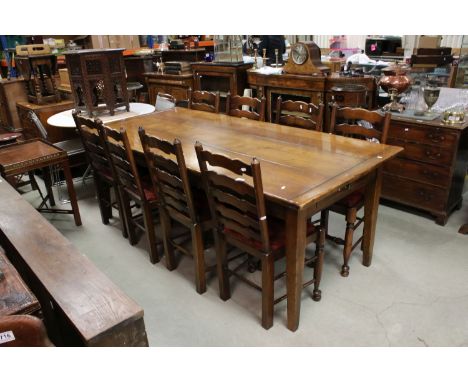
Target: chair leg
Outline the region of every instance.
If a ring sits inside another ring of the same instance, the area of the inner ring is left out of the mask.
[[[219,282],[219,288],[220,298],[225,301],[231,298],[231,294],[229,280],[227,256],[226,246],[226,242],[223,234],[216,229],[214,233],[216,251],[217,265],[217,274]]]
[[[110,194],[109,189],[99,177],[95,174],[94,179],[99,206],[101,217],[102,222],[105,226],[109,224],[109,214]]]
[[[122,200],[122,196],[118,186],[114,183],[111,187],[113,188],[117,204],[118,210],[119,219],[120,219],[122,227],[122,234],[124,238],[128,238],[129,237],[128,232],[128,225],[127,223]],[[112,210],[112,205],[111,208]]]
[[[166,268],[171,271],[176,269],[177,265],[175,260],[174,251],[174,247],[172,244],[171,240],[172,224],[169,216],[164,208],[160,208],[160,216],[163,238],[163,242]]]
[[[204,253],[204,248],[202,234],[201,226],[197,224],[191,229],[192,243],[192,247],[195,269],[195,279],[196,289],[199,294],[203,294],[206,290],[206,275]]]
[[[314,269],[314,288],[312,297],[314,301],[321,301],[321,290],[319,289],[320,285],[323,267],[324,257],[324,246],[326,234],[325,228],[321,227],[319,231],[319,235],[316,244],[316,252],[315,250],[316,259]]]
[[[137,239],[135,225],[133,221],[132,214],[130,206],[130,200],[128,196],[124,190],[119,190],[120,195],[121,193],[122,207],[123,213],[127,228],[128,234],[128,238],[130,245],[135,245],[138,241],[138,237]]]
[[[349,268],[348,264],[351,254],[353,243],[353,238],[355,226],[357,211],[355,208],[349,208],[347,212],[346,219],[347,224],[346,225],[345,240],[343,252],[343,264],[341,274],[343,277],[347,277],[349,274]]]
[[[262,259],[262,324],[263,328],[268,329],[273,326],[274,295],[274,257],[270,254],[266,254]]]
[[[159,263],[159,254],[158,254],[156,238],[153,219],[152,210],[149,204],[143,202],[142,205],[144,222],[147,240],[148,241],[149,249],[150,260],[152,264]]]

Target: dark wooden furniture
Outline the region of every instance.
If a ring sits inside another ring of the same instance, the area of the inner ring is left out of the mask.
[[[260,121],[265,121],[265,98],[260,99],[244,96],[238,96],[236,95],[232,96],[228,93],[226,100],[226,114],[236,117],[250,119]],[[244,110],[243,107],[246,106],[251,110]]]
[[[390,113],[386,113],[384,116],[378,113],[359,108],[339,108],[334,104],[331,117],[330,133],[348,137],[373,141],[384,144],[386,143],[391,117]],[[364,221],[363,217],[358,217],[357,214],[364,206],[365,198],[365,189],[360,189],[355,191],[331,206],[329,209],[322,211],[322,224],[327,231],[329,210],[344,215],[346,222],[346,227],[344,240],[340,238],[332,238],[336,243],[344,245],[343,254],[343,263],[341,273],[343,277],[349,276],[349,260],[352,252],[362,241],[364,237],[362,236],[354,242],[354,232]],[[368,122],[371,126],[364,127],[361,125],[362,121]]]
[[[151,175],[153,186],[160,200],[160,212],[167,268],[172,271],[177,266],[174,254],[175,249],[194,258],[196,291],[201,294],[206,291],[206,270],[204,252],[203,233],[212,229],[211,218],[206,201],[202,193],[191,187],[185,162],[182,146],[179,140],[175,139],[173,143],[148,135],[141,127],[139,134],[147,165]],[[173,233],[171,229],[173,223],[178,223],[189,229],[192,243],[192,247],[189,251],[182,245],[178,244],[172,237]]]
[[[170,94],[178,100],[188,100],[188,90],[194,86],[193,77],[192,73],[188,74],[175,75],[167,74],[149,73],[145,73],[146,82],[148,89],[149,99],[149,103],[154,105],[156,101],[156,97],[158,93],[163,93]]]
[[[0,79],[0,129],[12,132],[21,132],[22,126],[18,114],[16,106],[16,102],[23,101],[27,101],[27,95],[23,79],[12,79],[8,80],[4,79]]]
[[[150,260],[153,264],[159,262],[159,257],[156,238],[154,220],[154,214],[158,215],[159,202],[150,179],[141,179],[129,140],[125,130],[116,131],[103,125],[102,129],[104,138],[109,155],[109,158],[115,170],[114,172],[120,192],[124,217],[127,226],[129,242],[132,246],[138,242],[136,229],[139,228],[144,232],[148,243]],[[130,201],[134,201],[142,210],[142,214],[134,214],[131,209]],[[143,217],[143,224],[139,223]]]
[[[172,61],[183,61],[194,62],[203,61],[205,57],[206,52],[205,48],[195,48],[193,49],[172,49],[164,50],[160,51],[162,62]]]
[[[75,223],[78,227],[82,224],[78,206],[67,154],[66,152],[41,139],[31,139],[33,140],[23,141],[2,147],[0,151],[0,172],[3,177],[14,186],[15,184],[15,176],[38,169],[46,169],[51,166],[57,166],[61,167],[64,173],[71,205],[71,210],[50,208],[46,206],[42,207],[43,203],[39,206],[38,210],[42,212],[73,214]],[[51,184],[46,180],[50,177],[45,176],[45,180],[48,196],[51,206],[55,205],[51,188]]]
[[[59,128],[52,126],[47,123],[48,118],[53,115],[63,111],[72,109],[74,105],[73,101],[62,101],[58,103],[52,103],[41,105],[37,105],[21,101],[16,103],[17,110],[22,128],[22,132],[25,138],[28,139],[39,137],[38,131],[30,118],[30,113],[31,111],[35,113],[47,131],[49,141],[53,143],[70,139],[79,137],[74,129],[69,129]]]
[[[463,234],[467,235],[468,233],[468,223],[463,225],[462,225],[459,230],[458,232],[462,234]]]
[[[247,70],[251,68],[253,64],[235,63],[226,63],[205,62],[201,63],[196,63],[192,64],[192,67],[194,82],[192,89],[196,90],[213,91],[219,91],[221,99],[221,110],[225,110],[225,103],[227,94],[236,95],[244,95],[244,90],[248,87],[247,80]]]
[[[15,315],[11,316],[0,317],[0,347],[36,347],[53,346],[47,335],[46,329],[42,321],[37,317],[26,315]]]
[[[294,101],[288,100],[283,102],[281,96],[277,98],[275,123],[284,125],[318,131],[322,131],[323,118],[324,112],[324,106],[322,102],[319,106],[317,106],[311,103],[307,103],[300,101]]]
[[[103,224],[108,225],[111,217],[112,219],[112,206],[111,189],[113,189],[115,196],[116,204],[122,226],[122,233],[124,237],[128,237],[127,228],[123,211],[121,196],[116,177],[115,170],[109,158],[109,154],[106,147],[103,134],[102,121],[96,119],[96,121],[80,116],[79,112],[73,111],[73,117],[81,138],[82,143],[86,154],[87,160],[93,171],[93,175],[102,222]]]
[[[285,220],[288,321],[288,328],[294,331],[298,328],[304,264],[306,221],[309,217],[331,205],[361,187],[365,187],[365,228],[363,246],[363,262],[367,267],[371,264],[380,190],[380,178],[378,170],[383,163],[400,152],[401,148],[376,144],[318,132],[228,116],[224,114],[209,113],[181,108],[174,110],[161,112],[110,123],[109,127],[116,129],[125,128],[128,134],[131,146],[136,151],[143,152],[137,130],[141,125],[148,134],[170,141],[179,138],[183,147],[187,168],[193,176],[199,176],[200,172],[194,148],[195,141],[203,139],[204,147],[215,147],[222,154],[249,161],[255,155],[262,163],[263,184],[268,214]]]
[[[8,133],[0,133],[0,146],[1,146],[16,142],[17,140],[22,138],[22,134],[21,133],[17,133],[12,132]]]
[[[148,91],[145,78],[146,78],[145,74],[148,73],[153,72],[154,66],[155,56],[151,55],[142,55],[140,56],[128,56],[124,57],[124,61],[127,77],[127,82],[137,82],[143,84],[141,91],[145,92]]]
[[[335,86],[341,86],[347,84],[360,84],[366,87],[367,91],[366,105],[371,110],[376,107],[376,100],[377,88],[374,76],[354,77],[345,77],[335,73],[328,76],[298,75],[293,74],[267,75],[254,70],[247,71],[248,85],[257,89],[257,97],[265,96],[267,100],[267,121],[275,121],[274,114],[276,103],[276,98],[281,95],[284,101],[287,96],[295,100],[300,100],[317,105],[321,103],[325,103],[325,118],[324,131],[328,131],[330,112],[328,105],[332,103],[332,93],[331,89]],[[355,106],[353,105],[347,105],[345,101],[342,106]]]
[[[220,107],[220,97],[219,92],[214,93],[205,91],[193,91],[189,88],[188,99],[188,108],[190,109],[204,111],[208,112],[219,113]]]
[[[87,50],[69,51],[65,53],[66,60],[69,77],[76,110],[85,110],[91,116],[98,111],[107,110],[113,115],[116,108],[125,106],[127,111],[129,111],[129,99],[127,89],[127,83],[125,73],[125,67],[122,53],[124,49],[114,49],[92,50]]]
[[[12,315],[32,314],[37,313],[40,309],[40,305],[36,297],[32,293],[24,282],[21,277],[5,255],[2,249],[0,247],[0,317]]]
[[[286,296],[274,299],[274,281],[282,275],[275,274],[275,262],[284,256],[285,241],[284,222],[267,217],[260,162],[254,157],[250,164],[245,161],[229,158],[221,154],[204,150],[202,144],[197,141],[195,148],[211,212],[216,225],[216,243],[217,265],[220,297],[224,300],[228,300],[231,296],[229,276],[234,274],[262,292],[262,326],[268,330],[273,324],[273,312],[275,303],[282,301]],[[241,276],[234,270],[228,268],[227,243],[255,257],[261,261],[262,278],[261,287]],[[320,283],[323,264],[323,247],[326,233],[308,221],[306,230],[307,234],[307,243],[316,242],[316,248],[315,257],[305,262],[314,266],[314,279],[306,284],[314,284],[313,299],[318,302],[321,298]],[[226,175],[226,170],[233,174],[233,176]]]
[[[398,117],[393,115],[388,135],[387,144],[399,146],[405,149],[398,157],[388,162],[384,167],[382,194],[383,198],[425,211],[434,216],[437,224],[445,225],[450,214],[453,210],[462,207],[462,197],[465,177],[468,164],[468,121],[454,125],[446,125],[437,119],[433,121],[423,121]]]
[[[121,290],[85,256],[81,253],[55,228],[26,201],[6,182],[0,182],[0,208],[2,215],[0,222],[0,244],[4,249],[7,256],[40,302],[49,337],[56,346],[148,346],[143,317],[143,310]]]
[[[36,55],[22,56],[18,55],[15,57],[15,61],[18,68],[25,81],[27,92],[28,101],[37,104],[42,104],[50,102],[60,102],[60,95],[56,85],[55,76],[57,73],[57,56],[50,54],[44,55]]]

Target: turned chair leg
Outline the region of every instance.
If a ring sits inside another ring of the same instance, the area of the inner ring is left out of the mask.
[[[263,328],[268,329],[273,326],[274,295],[274,257],[270,254],[266,254],[262,259],[262,324]]]
[[[199,294],[203,294],[206,290],[206,274],[204,254],[204,248],[202,234],[201,225],[195,225],[191,231],[194,263],[195,269],[195,279],[196,289]]]
[[[347,224],[346,225],[345,241],[344,245],[343,254],[343,264],[341,274],[343,277],[347,277],[349,274],[349,267],[348,265],[352,250],[353,242],[353,238],[357,213],[357,210],[354,208],[349,208],[347,212],[346,219]]]
[[[133,220],[132,215],[129,196],[127,194],[124,190],[120,190],[122,203],[122,207],[123,213],[127,228],[128,234],[128,239],[131,246],[135,245],[138,241],[136,234],[135,224]]]

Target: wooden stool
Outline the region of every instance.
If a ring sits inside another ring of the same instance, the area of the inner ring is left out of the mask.
[[[37,209],[41,212],[74,214],[75,225],[79,226],[82,224],[78,206],[67,154],[64,150],[60,149],[41,139],[34,139],[26,141],[20,142],[5,146],[0,151],[0,174],[13,186],[15,186],[15,176],[21,174],[39,169],[44,169],[47,173],[50,166],[58,165],[62,167],[66,181],[72,210],[54,209],[47,207],[47,200],[51,200],[51,206],[55,205],[51,186],[50,177],[46,175],[44,178],[47,190],[47,196]]]

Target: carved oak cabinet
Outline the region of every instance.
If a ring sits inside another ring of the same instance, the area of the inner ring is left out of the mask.
[[[423,210],[433,215],[437,224],[445,225],[449,215],[453,210],[461,208],[464,183],[468,162],[468,122],[451,126],[444,125],[440,120],[430,121],[421,121],[392,117],[387,144],[403,147],[404,151],[384,165],[382,189],[382,198],[390,200]]]

